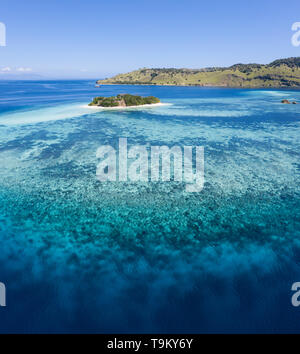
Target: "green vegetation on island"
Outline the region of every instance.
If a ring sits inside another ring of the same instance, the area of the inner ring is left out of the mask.
[[[216,67],[200,69],[182,69],[166,68],[150,69],[144,68],[124,74],[120,74],[107,79],[97,81],[98,84],[129,84],[152,85],[167,85],[190,86],[208,86],[231,87],[256,88],[289,87],[300,87],[300,57],[291,58],[276,60],[271,63],[266,65],[260,64],[238,64],[228,67]]]
[[[153,96],[149,96],[145,97],[127,94],[120,94],[116,96],[106,97],[101,96],[99,97],[95,97],[91,103],[90,102],[89,106],[110,107],[121,107],[138,106],[148,104],[155,104],[161,102],[158,98]]]

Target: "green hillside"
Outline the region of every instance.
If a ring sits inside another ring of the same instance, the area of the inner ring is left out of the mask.
[[[300,57],[291,58],[276,60],[271,63],[266,65],[260,64],[238,64],[228,67],[216,67],[201,69],[186,69],[164,68],[155,68],[149,69],[145,68],[123,74],[117,75],[111,78],[96,81],[99,84],[144,84],[159,85],[208,86],[257,88],[262,87],[300,87]]]

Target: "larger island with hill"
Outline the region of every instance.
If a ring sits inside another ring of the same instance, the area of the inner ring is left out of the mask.
[[[161,85],[188,86],[204,86],[227,87],[258,88],[283,88],[287,87],[300,88],[300,56],[291,58],[275,60],[269,64],[238,64],[228,67],[215,67],[200,69],[153,68],[149,69],[145,68],[97,81],[99,85],[112,84]]]

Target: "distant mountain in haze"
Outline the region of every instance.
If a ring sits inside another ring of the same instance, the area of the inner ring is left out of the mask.
[[[41,80],[45,78],[41,75],[34,73],[17,73],[13,72],[15,73],[0,73],[0,80]]]

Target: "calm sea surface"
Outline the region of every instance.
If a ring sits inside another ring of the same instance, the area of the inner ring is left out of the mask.
[[[291,285],[300,280],[300,105],[284,105],[279,102],[284,99],[300,101],[300,91],[229,89],[186,87],[124,86],[106,86],[94,89],[94,81],[0,82],[0,279],[7,287],[7,307],[0,308],[0,332],[114,332],[127,333],[156,332],[160,333],[191,332],[300,332],[300,309],[291,305]],[[127,137],[129,145],[182,145],[205,146],[205,185],[202,193],[186,193],[184,185],[176,182],[115,182],[101,183],[96,178],[96,149],[106,143],[117,148],[119,137]],[[115,95],[120,93],[157,96],[170,105],[119,111],[97,111],[83,107],[94,97]]]

